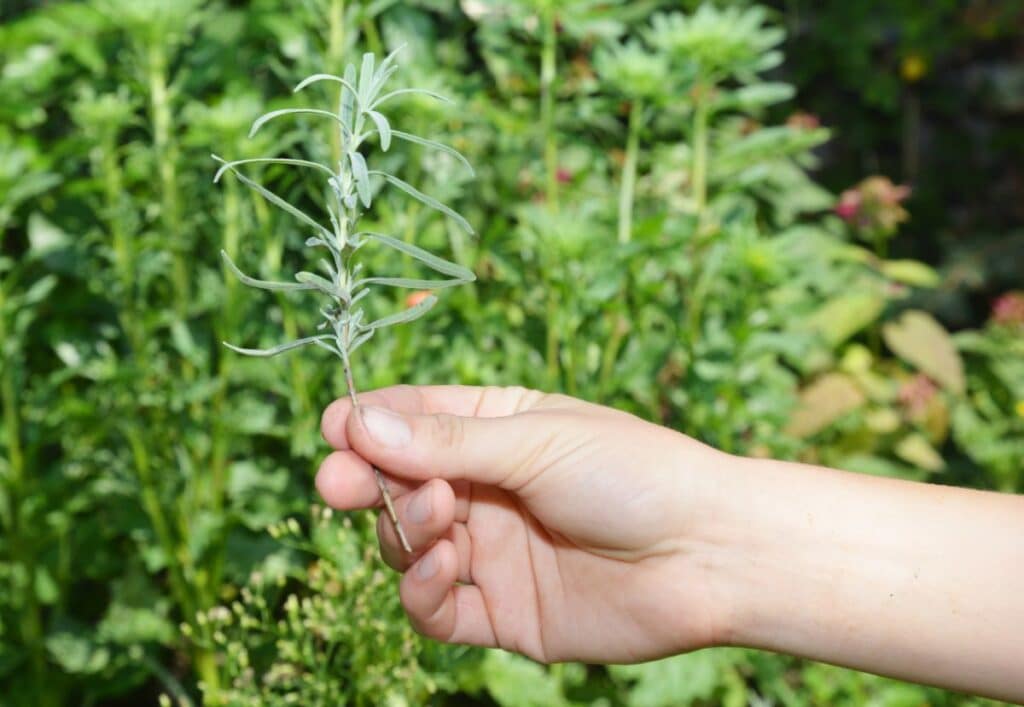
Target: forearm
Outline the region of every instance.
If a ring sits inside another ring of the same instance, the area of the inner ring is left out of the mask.
[[[858,475],[802,465],[731,458],[717,475],[719,509],[708,517],[719,553],[708,555],[723,611],[721,642],[783,652],[904,679],[1012,700],[1024,701],[1024,498]]]

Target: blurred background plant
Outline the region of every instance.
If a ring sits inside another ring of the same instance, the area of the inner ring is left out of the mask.
[[[400,614],[395,579],[374,556],[369,518],[310,509],[313,473],[325,450],[317,434],[319,410],[344,390],[343,374],[325,354],[253,363],[223,350],[222,339],[268,346],[316,324],[289,293],[246,299],[216,254],[223,248],[244,271],[266,279],[300,264],[305,233],[231,181],[211,189],[213,148],[240,158],[306,151],[310,159],[338,161],[337,134],[311,119],[271,125],[247,142],[247,127],[263,111],[300,105],[287,92],[299,78],[407,44],[401,81],[457,98],[453,108],[411,95],[396,99],[395,128],[450,143],[479,168],[475,182],[446,154],[398,144],[381,157],[381,168],[437,185],[436,197],[464,214],[480,234],[471,237],[429,209],[382,192],[368,227],[417,244],[476,272],[476,284],[447,292],[428,324],[381,335],[356,366],[365,387],[408,382],[526,385],[567,392],[635,412],[734,452],[819,461],[863,472],[1013,491],[1024,487],[1024,150],[1019,123],[1024,104],[1023,10],[1009,1],[855,3],[645,2],[254,0],[8,2],[0,11],[0,684],[5,704],[536,704],[977,704],[981,701],[779,656],[728,648],[629,667],[539,666],[508,654],[438,646],[415,638]],[[321,195],[316,182],[271,164],[264,174],[290,202],[311,207]],[[415,306],[422,295],[394,293],[380,311]]]

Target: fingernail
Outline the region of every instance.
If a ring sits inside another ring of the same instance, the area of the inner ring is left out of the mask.
[[[421,524],[427,521],[430,517],[432,509],[432,494],[430,489],[423,489],[416,494],[410,503],[408,510],[408,517],[414,523]]]
[[[373,440],[386,447],[393,448],[400,448],[406,446],[411,440],[412,435],[410,427],[402,417],[388,410],[374,407],[361,406],[359,408],[363,423]]]
[[[435,550],[431,550],[418,561],[416,569],[418,578],[422,580],[428,580],[436,574],[438,569],[438,563]]]

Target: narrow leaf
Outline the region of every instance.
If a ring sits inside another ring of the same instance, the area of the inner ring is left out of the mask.
[[[421,317],[425,314],[436,304],[437,300],[435,296],[431,295],[412,307],[383,318],[371,322],[363,327],[367,330],[374,330],[398,324],[410,322]]]
[[[447,215],[452,219],[469,234],[473,234],[474,230],[467,220],[449,207],[443,204],[437,200],[419,191],[406,182],[390,174],[375,170],[369,174],[381,176],[390,183],[427,206]]]
[[[349,355],[360,347],[364,343],[372,337],[376,330],[375,329],[371,329],[364,332],[355,337],[349,346],[348,351]]]
[[[257,357],[269,357],[310,344],[333,338],[333,335],[317,335],[290,342],[268,349],[250,349],[235,346],[227,342],[223,342],[225,346],[239,354]]]
[[[305,271],[301,271],[295,274],[296,281],[313,289],[316,289],[333,297],[340,296],[336,287],[328,280],[314,273]]]
[[[258,183],[250,179],[233,167],[229,167],[239,180],[256,191],[268,201],[312,227],[325,239],[329,239],[333,236],[329,231],[299,209]],[[220,161],[224,161],[218,158],[214,158]]]
[[[443,274],[448,275],[463,282],[471,282],[476,279],[475,274],[470,270],[462,266],[443,259],[415,245],[384,234],[373,232],[360,232],[357,236],[364,236],[389,246],[420,261],[432,269]]]
[[[366,101],[371,88],[374,75],[374,71],[375,55],[371,52],[365,52],[362,57],[362,64],[360,72],[358,84],[359,96],[359,101]]]
[[[235,264],[223,249],[221,255],[227,266],[242,283],[252,287],[273,291],[294,291],[315,289],[311,285],[303,283],[298,283],[278,282],[261,280],[250,277],[241,271]]]
[[[313,83],[325,80],[333,81],[341,84],[355,95],[355,88],[348,80],[334,75],[322,73],[318,73],[308,77],[299,83],[293,90],[293,92],[298,92]]]
[[[433,140],[396,130],[392,130],[391,133],[394,137],[440,151],[450,155],[463,164],[467,169],[471,176],[475,176],[475,172],[469,162],[460,152],[449,146]]]
[[[392,277],[372,277],[356,280],[352,286],[353,290],[369,285],[378,285],[421,290],[430,289],[442,289],[465,284],[467,280],[461,279],[435,280]]]
[[[386,151],[389,149],[393,132],[390,126],[389,122],[385,116],[377,111],[371,110],[365,113],[372,119],[376,126],[380,139],[381,150]]]
[[[249,133],[250,138],[254,136],[262,126],[271,120],[285,115],[304,114],[310,114],[328,117],[337,122],[347,129],[346,123],[337,115],[328,111],[320,109],[304,108],[290,108],[273,111],[261,116],[254,121]]]
[[[371,189],[367,164],[362,154],[357,151],[349,152],[349,158],[356,184],[356,186],[360,199],[365,207],[369,208],[371,204]]]
[[[327,167],[319,163],[301,159],[283,158],[257,158],[237,160],[230,162],[226,162],[215,154],[211,156],[223,165],[220,168],[216,173],[213,179],[215,183],[219,181],[224,172],[239,165],[254,163],[274,163],[308,167],[318,169],[333,177],[334,173]]]
[[[451,99],[432,91],[418,88],[407,88],[395,90],[383,95],[372,103],[368,109],[375,109],[385,102],[397,96],[409,94],[417,94],[429,96],[445,103],[452,103]]]
[[[347,90],[341,90],[339,110],[342,123],[351,133],[353,122],[353,107],[358,97],[356,92],[352,87],[356,80],[356,71],[354,65],[350,63],[347,66],[345,72],[345,80],[348,84]]]

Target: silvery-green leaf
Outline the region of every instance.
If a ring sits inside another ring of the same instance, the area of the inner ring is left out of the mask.
[[[397,69],[394,63],[397,56],[404,48],[406,44],[402,44],[385,57],[378,68],[370,92],[371,93],[370,100],[374,99],[387,80]]]
[[[316,342],[334,338],[330,335],[319,335],[301,339],[283,344],[269,349],[250,349],[235,346],[227,342],[223,342],[228,348],[240,354],[257,357],[269,357]]]
[[[219,181],[224,172],[230,169],[234,169],[238,165],[254,163],[272,163],[310,167],[325,172],[333,177],[334,173],[328,168],[322,164],[306,160],[286,158],[253,158],[226,162],[221,158],[214,154],[212,157],[223,164],[216,173],[213,179],[215,183]]]
[[[389,316],[371,322],[364,327],[368,330],[373,330],[383,328],[390,326],[409,322],[419,318],[425,314],[436,304],[437,298],[432,295],[427,297],[419,303],[413,306]]]
[[[227,266],[243,284],[256,288],[274,291],[293,291],[314,289],[312,285],[300,283],[294,283],[267,281],[255,279],[247,275],[240,270],[225,251],[221,249],[221,255]]]
[[[331,238],[331,233],[326,229],[306,214],[282,198],[261,185],[245,176],[237,169],[230,167],[231,171],[235,174],[238,179],[251,188],[256,191],[268,201],[278,207],[302,221],[316,230],[320,235],[326,239]],[[218,158],[214,158],[219,161],[224,162]]]
[[[370,329],[356,336],[348,347],[350,355],[373,336],[376,330],[374,329]]]
[[[328,244],[321,239],[316,237],[311,237],[306,239],[305,244],[306,247],[312,247],[325,246]]]
[[[253,137],[264,124],[271,120],[285,115],[304,114],[310,114],[328,117],[335,121],[340,123],[342,127],[347,129],[347,124],[339,118],[339,116],[329,111],[320,109],[304,108],[291,108],[287,109],[282,109],[270,112],[261,116],[254,121],[249,133],[249,138]]]
[[[421,279],[394,277],[372,277],[358,280],[353,283],[352,288],[354,290],[367,285],[378,285],[421,290],[432,289],[442,289],[467,283],[465,279],[453,279],[443,280]]]
[[[339,83],[354,94],[356,89],[349,80],[334,75],[322,73],[318,73],[310,76],[299,83],[293,90],[293,92],[298,92],[313,83],[325,80],[333,81]]]
[[[353,124],[353,108],[358,95],[351,87],[346,90],[342,90],[341,93],[339,110],[342,123],[351,132],[351,128]],[[354,65],[350,63],[346,68],[344,78],[350,87],[355,84],[356,78],[356,70]]]
[[[338,291],[334,284],[319,275],[305,271],[300,271],[294,276],[297,282],[307,285],[331,296],[339,296]]]
[[[349,152],[349,158],[356,184],[359,197],[365,207],[369,208],[371,204],[371,189],[368,170],[365,159],[362,154],[357,151]]]
[[[371,52],[365,52],[362,57],[362,63],[359,77],[358,88],[360,101],[365,101],[368,97],[369,92],[371,88],[374,72],[375,55]]]
[[[418,88],[405,88],[392,91],[379,97],[369,107],[369,109],[375,109],[385,102],[397,96],[409,94],[415,94],[426,95],[446,103],[452,103],[451,99],[432,91]]]
[[[341,357],[342,355],[338,348],[336,346],[329,343],[325,340],[317,340],[313,342],[322,348],[327,350],[337,356]],[[328,336],[327,338],[334,339],[336,340],[336,337],[332,336]]]
[[[394,137],[443,152],[453,157],[463,164],[467,169],[471,176],[475,176],[475,172],[469,162],[460,152],[449,146],[439,142],[397,130],[392,130],[391,133]]]
[[[393,132],[390,126],[389,122],[385,116],[377,111],[371,110],[365,113],[372,119],[376,126],[380,139],[381,150],[386,151],[389,149]]]
[[[345,197],[344,202],[345,207],[350,210],[355,208],[357,204],[357,195],[351,194]]]
[[[414,258],[436,271],[465,282],[471,282],[476,279],[475,274],[470,270],[462,266],[443,259],[415,245],[381,233],[365,231],[358,234],[382,243]]]
[[[445,214],[451,218],[469,234],[473,234],[474,230],[466,219],[449,207],[435,199],[421,192],[406,182],[390,174],[376,170],[370,172],[370,174],[380,176],[390,183],[427,206],[440,212]]]

